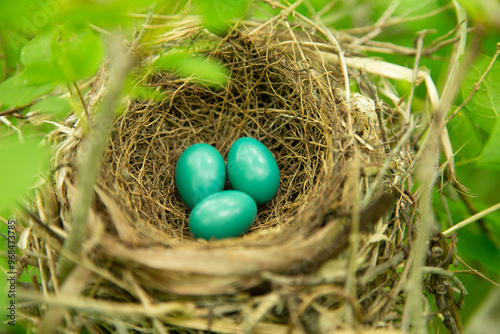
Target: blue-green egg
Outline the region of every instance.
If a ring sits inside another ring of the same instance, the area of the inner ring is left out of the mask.
[[[278,190],[280,181],[280,172],[276,161],[272,154],[266,146],[256,139],[248,137],[243,137],[236,140],[230,148],[227,159],[227,173],[232,188],[246,193],[252,197],[258,205],[264,204],[271,200],[276,194]]]
[[[254,200],[250,196],[243,192],[232,190],[228,190],[213,194],[205,198],[198,203],[191,212],[189,219],[189,227],[194,237],[198,238],[209,239],[213,238],[218,239],[241,236],[249,229],[255,220],[257,213],[257,206]]]
[[[181,155],[177,163],[175,170],[175,179],[177,188],[182,199],[190,208],[193,208],[196,204],[209,195],[222,191],[226,178],[226,170],[224,160],[219,152],[213,146],[203,143],[198,143],[187,148]]]

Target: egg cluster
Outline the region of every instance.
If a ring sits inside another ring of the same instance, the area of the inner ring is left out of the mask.
[[[280,179],[279,168],[272,154],[266,146],[256,139],[248,137],[242,137],[235,141],[228,152],[227,167],[221,154],[212,146],[204,143],[195,144],[187,148],[181,155],[176,165],[175,176],[176,185],[182,200],[192,209],[189,220],[189,227],[195,238],[216,239],[239,236],[243,234],[251,227],[257,215],[257,205],[263,205],[272,199],[278,191]],[[226,175],[233,190],[223,191],[226,179]]]

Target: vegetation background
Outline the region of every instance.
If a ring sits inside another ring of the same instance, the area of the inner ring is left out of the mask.
[[[51,149],[40,143],[45,135],[70,112],[85,113],[81,98],[90,88],[89,83],[105,57],[110,34],[119,34],[130,42],[145,16],[130,14],[148,12],[153,0],[103,1],[17,0],[0,2],[0,215],[4,224],[0,224],[0,234],[7,236],[7,220],[16,218],[11,214],[22,198],[33,196],[38,174],[48,169]],[[468,41],[469,51],[477,54],[461,85],[461,92],[455,102],[455,107],[465,103],[447,125],[454,151],[458,178],[471,192],[465,196],[445,184],[438,184],[435,189],[434,210],[439,228],[443,231],[481,211],[490,208],[492,213],[457,231],[457,254],[468,266],[458,262],[455,271],[469,292],[461,314],[465,325],[494,287],[494,282],[500,282],[500,211],[494,211],[500,207],[500,127],[498,118],[500,111],[500,63],[494,59],[500,40],[500,3],[495,0],[458,1],[468,12],[470,33]],[[325,22],[337,30],[374,25],[390,7],[395,6],[393,17],[418,17],[418,20],[404,20],[381,33],[376,40],[413,48],[417,35],[426,29],[430,41],[458,28],[452,0],[345,0],[341,1],[309,0],[302,3],[297,10],[311,18],[321,10]],[[187,10],[202,15],[208,28],[218,30],[220,21],[213,18],[236,19],[245,13],[249,0],[178,0],[157,1],[154,10],[156,14],[170,15]],[[164,60],[162,66],[175,66],[186,74],[196,74],[201,80],[210,79],[224,80],[223,69],[216,64],[206,66],[204,62],[176,57]],[[426,66],[441,93],[446,83],[447,62],[454,46],[450,44],[441,48],[431,57],[422,57],[421,66]],[[424,118],[431,114],[425,89],[417,86],[411,108],[415,115]],[[397,64],[413,67],[414,57],[367,52],[367,56],[380,57]],[[1,281],[6,282],[8,267],[8,242],[0,237],[0,252]],[[141,96],[149,91],[135,87],[132,77],[125,87],[124,96]],[[0,291],[1,321],[6,321],[7,290]],[[30,327],[18,317],[14,333],[30,333]],[[408,83],[394,81],[394,85],[402,97],[412,88]],[[169,27],[149,32],[145,38],[145,46]],[[255,1],[267,11],[278,11],[262,1]],[[23,273],[20,281],[31,282],[30,273]]]

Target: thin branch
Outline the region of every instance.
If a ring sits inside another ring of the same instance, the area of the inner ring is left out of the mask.
[[[73,85],[77,93],[81,103],[84,110],[84,112],[88,121],[88,124],[91,124],[91,116],[88,109],[87,104],[86,104],[82,94],[81,91],[76,83],[77,82],[73,82]]]
[[[373,26],[375,28],[362,37],[355,41],[352,45],[363,44],[367,41],[371,40],[380,34],[383,30],[384,25],[389,21],[392,15],[400,4],[400,0],[395,1],[391,2],[382,15]]]
[[[468,293],[465,287],[461,281],[455,276],[455,273],[450,271],[443,268],[431,267],[423,267],[421,272],[423,273],[421,274],[428,274],[439,275],[444,276],[452,280],[461,291],[464,295],[467,295]]]
[[[427,243],[434,228],[434,217],[432,203],[433,191],[439,170],[439,162],[440,152],[439,147],[440,139],[447,111],[451,106],[459,89],[466,70],[471,60],[471,54],[462,64],[458,63],[462,48],[465,44],[466,35],[458,34],[462,37],[450,63],[446,86],[441,98],[435,108],[434,116],[431,122],[428,134],[425,139],[425,144],[419,152],[420,156],[418,160],[417,178],[420,183],[421,196],[419,203],[419,229],[406,265],[411,267],[407,288],[408,292],[407,302],[403,313],[402,326],[403,331],[408,332],[412,324],[415,333],[425,332],[425,319],[422,315],[422,278],[421,273],[425,263]],[[465,10],[454,0],[457,18],[457,22],[462,22],[466,15]]]
[[[313,21],[305,16],[299,13],[295,13],[295,15],[303,20],[316,29],[325,36],[330,43],[336,47],[338,51],[339,63],[341,67],[344,80],[346,99],[348,102],[350,99],[350,91],[349,76],[347,68],[346,59],[345,61],[344,53],[339,43],[333,34],[321,21],[317,23]]]
[[[142,28],[136,38],[132,41],[132,45],[130,47],[128,51],[129,54],[135,51],[137,48],[139,44],[143,39],[149,30],[150,29],[144,28],[151,23],[155,6],[155,5],[154,1],[153,4],[149,7],[146,19],[142,27]]]
[[[131,47],[126,55],[122,50],[117,42],[113,51],[116,53],[112,63],[108,90],[103,100],[101,110],[96,116],[96,124],[92,129],[83,145],[82,152],[80,158],[78,173],[79,177],[79,184],[73,208],[73,218],[71,231],[64,245],[65,251],[77,256],[80,252],[86,233],[89,210],[93,201],[95,196],[94,185],[98,175],[101,160],[116,112],[119,99],[122,93],[127,76],[132,67],[132,63],[129,55],[136,50]],[[65,279],[74,268],[75,264],[70,258],[62,256],[58,264],[57,273],[62,283]],[[140,40],[144,37],[146,28],[141,31],[131,45],[137,47]],[[151,21],[153,6],[151,6],[146,24]]]
[[[95,195],[93,188],[98,174],[100,163],[115,114],[119,98],[121,95],[126,78],[130,68],[130,60],[123,54],[118,53],[113,61],[113,67],[111,71],[109,86],[107,94],[103,99],[102,110],[96,114],[96,124],[92,129],[83,145],[82,151],[79,164],[79,184],[73,208],[73,215],[72,228],[64,246],[70,253],[78,255],[82,246],[83,241],[86,235],[89,209],[94,199]],[[63,282],[76,264],[64,256],[62,256],[58,265],[57,272],[61,282]]]
[[[351,167],[351,173],[349,173],[346,185],[352,195],[350,199],[352,203],[352,212],[351,229],[349,235],[349,258],[348,273],[345,285],[346,292],[355,302],[346,309],[346,320],[355,330],[358,326],[355,316],[358,310],[357,299],[357,275],[356,277],[359,254],[360,234],[360,212],[361,208],[360,203],[361,198],[360,189],[360,153],[356,149]]]
[[[414,64],[413,79],[413,85],[411,86],[407,102],[406,118],[408,119],[410,114],[412,102],[413,100],[416,84],[418,80],[418,73],[420,65],[420,62],[422,55],[424,40],[426,36],[430,31],[428,30],[424,30],[419,32],[417,37],[416,44],[416,52]]]
[[[425,14],[410,17],[402,18],[395,18],[388,21],[384,24],[378,27],[382,28],[386,28],[390,26],[395,25],[416,21],[425,20],[429,18],[440,14],[454,7],[451,3],[442,7]],[[341,30],[344,32],[355,35],[358,34],[362,34],[367,33],[373,30],[379,28],[372,25],[371,26],[361,27],[349,29]]]
[[[10,116],[23,119],[24,119],[28,118],[22,114],[22,112],[24,109],[29,107],[38,102],[38,99],[35,99],[29,103],[19,107],[13,107],[6,110],[0,112],[0,116]]]
[[[23,206],[23,208],[25,211],[34,221],[36,223],[40,226],[47,231],[47,233],[53,237],[57,240],[62,244],[63,244],[65,239],[53,230],[49,225],[45,223],[37,216],[30,210],[27,207]]]
[[[454,251],[453,254],[454,258],[458,260],[458,262],[459,262],[467,268],[469,269],[469,271],[465,271],[462,273],[471,273],[486,280],[487,281],[498,287],[500,287],[500,284],[499,284],[492,280],[476,269],[473,268],[468,264]]]
[[[53,294],[45,295],[41,295],[23,290],[19,291],[19,299],[27,303],[33,303],[37,304],[42,303],[52,306],[63,307],[80,311],[90,312],[95,314],[100,313],[105,313],[112,314],[116,316],[139,317],[158,317],[175,312],[185,312],[194,309],[190,302],[166,302],[147,306],[139,304],[125,303],[121,303],[110,301],[99,300],[71,295],[58,296]]]
[[[500,203],[498,203],[494,205],[468,218],[460,222],[448,229],[441,233],[445,236],[451,235],[452,234],[459,229],[472,223],[477,221],[483,217],[491,213],[500,209]]]

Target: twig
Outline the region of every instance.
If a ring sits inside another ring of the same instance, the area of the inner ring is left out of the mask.
[[[88,121],[88,124],[91,125],[92,123],[91,116],[88,109],[87,104],[86,104],[82,94],[81,91],[76,83],[77,82],[73,82],[73,86],[74,86],[79,98],[82,105],[82,107],[84,110],[84,112]]]
[[[458,255],[455,250],[455,252],[453,254],[454,258],[455,258],[462,264],[470,270],[468,272],[464,270],[464,273],[472,273],[484,279],[489,282],[498,287],[500,287],[500,284],[497,283],[492,280],[477,270],[473,268],[469,265],[462,259]]]
[[[132,42],[132,44],[129,49],[128,52],[130,54],[136,50],[139,44],[145,36],[145,35],[150,30],[144,27],[148,25],[151,23],[155,6],[155,2],[153,2],[149,8],[148,11],[147,16],[144,23],[142,28],[139,33],[136,37]]]
[[[86,234],[87,221],[90,207],[95,195],[93,188],[98,174],[100,163],[115,114],[119,98],[122,92],[125,81],[131,65],[129,59],[122,53],[117,52],[113,64],[114,65],[111,71],[108,91],[103,100],[102,109],[96,116],[96,123],[83,145],[79,166],[79,184],[73,208],[73,218],[71,231],[64,245],[67,250],[73,254],[78,255],[82,246],[83,240]],[[63,282],[75,265],[71,260],[63,256],[58,265],[57,272],[61,282]]]
[[[122,93],[126,78],[132,66],[131,60],[128,55],[134,51],[131,47],[126,55],[117,44],[113,51],[116,53],[111,70],[109,84],[107,93],[103,99],[102,109],[96,116],[96,125],[91,131],[86,141],[84,142],[79,165],[79,184],[73,208],[73,218],[71,231],[64,245],[65,251],[74,254],[78,256],[86,233],[87,221],[90,207],[95,197],[94,184],[97,178],[101,160],[112,124],[118,104],[119,98]],[[58,264],[57,273],[62,283],[76,264],[69,257],[62,256]],[[145,36],[144,28],[131,45],[138,46],[139,41]],[[151,6],[146,24],[151,20],[153,6]]]
[[[423,44],[425,36],[429,33],[429,30],[424,30],[419,32],[416,42],[416,52],[414,65],[413,78],[412,86],[411,86],[407,102],[406,118],[408,119],[410,114],[415,88],[417,84],[418,78],[418,70],[420,66],[420,60],[422,56]]]
[[[421,271],[425,263],[426,249],[434,224],[434,217],[432,209],[432,199],[434,186],[439,170],[439,142],[444,123],[446,112],[450,107],[458,91],[470,59],[466,59],[461,68],[459,62],[460,50],[466,41],[462,40],[450,64],[447,84],[437,106],[435,106],[435,111],[426,140],[426,145],[419,151],[420,155],[417,178],[421,183],[421,193],[419,209],[419,230],[407,263],[412,268],[407,286],[408,292],[407,302],[403,313],[402,330],[408,332],[413,319],[413,325],[416,333],[424,332],[425,320],[421,315],[422,305],[422,282]],[[454,0],[458,22],[462,21],[466,11]]]
[[[193,309],[190,302],[168,302],[147,306],[139,304],[113,302],[75,296],[57,296],[50,294],[44,296],[20,290],[19,295],[20,300],[36,303],[45,303],[54,306],[62,307],[94,313],[106,313],[118,316],[134,317],[159,317],[169,313],[180,312],[185,312]]]
[[[467,295],[468,293],[465,287],[461,281],[456,277],[454,273],[448,270],[441,268],[433,267],[429,267],[427,266],[422,268],[421,273],[425,275],[426,274],[430,274],[444,276],[452,280],[461,291],[464,295]]]
[[[37,99],[36,99],[27,104],[19,107],[14,107],[0,112],[0,116],[12,116],[17,118],[21,118],[24,119],[28,117],[22,115],[22,110],[31,106],[37,102],[39,100]]]
[[[288,15],[293,11],[301,4],[302,4],[303,0],[299,0],[289,6],[288,7],[274,2],[269,0],[265,0],[263,1],[271,6],[278,6],[282,9],[279,15],[273,17],[267,21],[259,25],[258,27],[251,31],[251,34],[255,34],[267,26],[271,24],[275,21],[277,20],[281,20]]]
[[[477,214],[479,212],[477,208],[475,206],[470,197],[466,194],[462,192],[458,192],[458,194],[463,203],[464,204],[471,215]],[[485,223],[483,219],[478,219],[478,224],[483,232],[487,235],[490,235],[490,231],[488,229],[485,225]],[[449,227],[453,226],[455,224],[450,224]]]
[[[28,215],[40,226],[47,231],[49,235],[50,235],[60,242],[62,244],[63,244],[65,239],[54,231],[50,226],[46,224],[37,216],[30,210],[26,207],[22,207]]]
[[[401,0],[395,0],[397,1],[392,1],[382,15],[373,26],[375,28],[369,32],[364,36],[353,42],[354,45],[363,44],[367,41],[372,39],[379,35],[383,31],[383,27],[385,23],[389,21],[390,18],[400,4]]]
[[[354,316],[357,312],[357,275],[356,277],[359,253],[360,233],[360,202],[361,198],[360,189],[360,155],[359,150],[356,150],[354,156],[351,168],[351,172],[348,177],[346,184],[352,196],[350,200],[352,204],[352,212],[351,229],[349,235],[349,258],[348,273],[345,286],[346,292],[355,302],[346,309],[346,313],[347,323],[350,323],[351,328],[357,329],[358,325]]]
[[[350,89],[349,78],[346,61],[344,55],[344,53],[339,43],[331,31],[321,22],[316,23],[302,14],[296,12],[295,15],[303,20],[323,34],[327,39],[330,43],[336,47],[338,51],[337,53],[339,58],[339,64],[341,67],[344,80],[345,91],[346,97],[346,101],[350,101]]]
[[[461,21],[452,29],[442,36],[438,37],[427,45],[426,49],[436,50],[434,48],[438,45],[442,45],[442,43],[445,43],[447,38],[448,38],[454,34],[460,28],[462,24],[466,24],[466,21]],[[453,39],[457,37],[454,37],[450,39]]]
[[[442,7],[425,14],[410,17],[402,18],[395,18],[388,21],[384,24],[378,27],[382,28],[386,28],[390,26],[405,23],[422,20],[428,19],[430,17],[438,15],[447,10],[451,9],[453,6],[451,3]],[[376,26],[370,25],[372,26],[361,27],[342,30],[345,32],[351,34],[361,34],[369,32],[377,28]]]
[[[500,203],[498,203],[494,205],[468,218],[456,224],[443,232],[441,233],[445,236],[451,235],[452,234],[459,229],[472,223],[491,213],[500,209]]]

